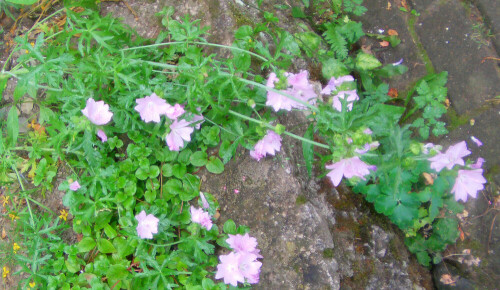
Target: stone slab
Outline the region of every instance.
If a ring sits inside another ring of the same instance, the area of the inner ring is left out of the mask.
[[[497,0],[474,0],[474,2],[477,6],[481,13],[487,25],[491,30],[491,32],[494,36],[492,41],[498,53],[500,50],[500,2]]]
[[[455,110],[460,115],[483,106],[500,92],[500,70],[494,61],[488,61],[482,62],[485,57],[497,57],[496,51],[486,46],[481,46],[472,38],[473,30],[473,22],[467,18],[465,9],[458,0],[450,0],[446,1],[433,1],[436,3],[420,6],[419,1],[415,1],[415,7],[421,14],[416,23],[416,31],[437,72],[445,70],[449,72],[448,89],[448,95]]]

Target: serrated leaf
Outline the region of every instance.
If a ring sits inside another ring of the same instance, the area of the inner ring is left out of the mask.
[[[207,153],[202,151],[198,151],[196,152],[190,156],[190,161],[192,165],[199,167],[204,166],[208,161],[207,157]]]
[[[374,56],[373,55],[362,52],[358,53],[358,54],[356,58],[356,67],[360,69],[361,70],[372,70],[382,65],[380,61]]]
[[[215,174],[219,174],[223,172],[224,170],[224,165],[220,159],[214,156],[211,156],[207,164],[206,165],[206,169],[211,173]]]
[[[96,243],[93,238],[89,237],[85,237],[79,242],[77,246],[78,250],[79,253],[86,252],[88,252],[93,249],[96,245]]]
[[[97,243],[98,249],[101,253],[105,253],[105,254],[109,253],[113,253],[117,251],[116,250],[112,243],[109,240],[100,238]]]
[[[224,233],[229,234],[235,235],[237,230],[236,231],[236,226],[235,222],[231,219],[229,219],[224,223],[223,228]]]

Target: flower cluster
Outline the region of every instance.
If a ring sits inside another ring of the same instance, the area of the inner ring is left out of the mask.
[[[281,143],[282,139],[278,134],[273,131],[268,130],[267,134],[260,140],[255,144],[254,149],[250,152],[250,156],[258,161],[264,157],[268,154],[274,156],[275,152],[279,152],[281,147]]]
[[[247,234],[243,235],[227,235],[230,237],[226,241],[233,250],[230,254],[219,256],[220,262],[217,268],[215,279],[224,279],[224,283],[237,287],[238,282],[245,283],[255,284],[259,282],[260,269],[262,265],[262,263],[256,260],[263,257],[258,253],[260,252],[257,248],[257,241],[255,238],[251,237]]]
[[[287,78],[288,86],[283,92],[294,97],[294,98],[304,102],[309,102],[310,104],[314,104],[317,96],[311,83],[309,83],[307,71],[302,71],[298,74],[284,73]],[[268,91],[266,105],[271,106],[277,112],[282,109],[288,111],[292,110],[292,108],[303,109],[304,105],[282,94],[272,91]],[[279,79],[275,73],[271,73],[267,81],[266,86],[271,88],[275,88],[275,83],[279,81]]]
[[[345,82],[351,82],[355,80],[351,75],[347,75],[338,78],[332,77],[327,85],[322,89],[321,94],[325,95],[329,95],[333,92],[339,91],[333,97],[333,106],[337,111],[342,112],[342,104],[341,99],[346,100],[347,104],[348,111],[351,111],[353,106],[354,101],[359,100],[359,96],[357,94],[356,90],[338,91],[338,87]]]
[[[183,119],[177,119],[186,113],[183,106],[179,104],[171,105],[154,93],[143,98],[136,99],[137,106],[134,108],[140,115],[141,120],[147,123],[152,122],[158,123],[162,120],[160,118],[163,114],[172,121],[170,125],[170,132],[166,135],[165,139],[168,146],[171,151],[179,151],[184,145],[184,141],[190,142],[194,128],[199,129],[201,123],[205,119],[200,115],[190,115],[190,121]],[[102,101],[97,102],[91,98],[87,100],[86,107],[81,111],[92,123],[99,126],[104,125],[110,122],[113,114],[109,109],[109,106]],[[106,142],[108,138],[105,132],[99,128],[97,135],[102,142]]]
[[[457,177],[451,191],[455,196],[455,200],[467,201],[469,195],[475,198],[477,196],[477,192],[484,189],[484,185],[487,181],[483,176],[483,169],[481,169],[484,159],[479,157],[476,163],[469,165],[470,169],[459,169],[457,173]],[[445,168],[452,170],[455,165],[465,166],[465,162],[462,158],[471,154],[471,153],[468,149],[465,140],[449,147],[445,153],[438,152],[436,155],[428,159],[431,163],[430,167],[438,172],[442,171]],[[474,137],[470,137],[478,146],[482,145],[481,141]]]

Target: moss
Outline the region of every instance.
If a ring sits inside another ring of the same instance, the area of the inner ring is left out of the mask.
[[[303,195],[299,195],[296,199],[295,204],[296,202],[297,207],[298,206],[305,204],[307,202],[307,198]]]
[[[323,258],[328,259],[332,259],[334,256],[334,252],[333,248],[328,248],[324,250],[323,251]]]
[[[447,127],[449,131],[453,131],[459,127],[468,123],[470,119],[470,116],[466,114],[462,115],[458,115],[458,113],[451,107],[449,107],[447,111],[446,116],[448,119],[448,127]]]
[[[253,28],[254,27],[254,23],[251,19],[247,17],[235,6],[234,2],[228,1],[229,9],[230,9],[234,20],[235,20],[237,28],[238,27],[245,25],[248,25],[252,27]],[[219,2],[217,1],[216,1],[217,3]]]
[[[429,74],[434,73],[435,73],[435,69],[423,45],[420,40],[418,35],[415,30],[415,25],[417,18],[415,15],[410,15],[407,24],[409,33],[411,37],[416,45],[418,53],[425,65],[426,69]]]

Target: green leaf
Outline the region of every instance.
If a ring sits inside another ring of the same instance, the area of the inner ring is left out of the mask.
[[[115,264],[110,267],[106,274],[107,278],[111,280],[121,280],[125,278],[129,273],[126,266],[119,264]]]
[[[168,163],[167,163],[162,166],[162,172],[163,176],[167,177],[171,177],[173,174],[173,168],[172,164]]]
[[[2,100],[3,92],[6,87],[6,86],[8,82],[8,78],[1,78],[1,75],[0,77],[0,101]]]
[[[187,168],[185,164],[180,164],[176,163],[172,168],[172,172],[175,177],[180,179],[186,174],[187,170]]]
[[[29,5],[31,5],[37,2],[39,0],[5,0],[8,2],[16,4]]]
[[[420,252],[417,252],[416,255],[418,262],[424,266],[429,267],[430,265],[431,259],[428,253],[424,251]]]
[[[108,238],[112,239],[116,237],[117,233],[115,229],[111,226],[109,224],[105,224],[107,225],[104,225],[104,230],[105,234],[109,237]]]
[[[240,26],[235,33],[235,39],[242,39],[246,37],[249,37],[253,35],[253,31],[252,27],[247,25],[242,25],[244,26]]]
[[[307,17],[305,13],[304,12],[301,7],[295,6],[293,7],[292,8],[292,16],[295,18],[305,18]]]
[[[389,196],[381,194],[375,199],[374,206],[377,212],[382,213],[388,216],[392,215],[393,212],[397,204],[397,202],[394,198],[393,196]]]
[[[374,56],[363,52],[359,52],[357,56],[355,61],[356,65],[357,68],[361,70],[372,70],[382,65],[380,61]]]
[[[79,242],[77,246],[79,254],[80,253],[84,252],[88,252],[91,250],[96,246],[96,242],[90,237],[85,237]]]
[[[222,158],[223,163],[225,164],[231,160],[231,159],[235,154],[239,143],[238,141],[240,137],[238,137],[232,144],[229,140],[224,140],[221,144],[219,148],[219,157]]]
[[[15,146],[19,133],[19,122],[17,108],[13,105],[9,111],[7,119],[7,132],[9,140],[11,144],[11,145]]]
[[[206,164],[208,161],[207,157],[207,153],[202,151],[198,151],[196,152],[190,156],[190,161],[192,165],[199,167],[206,165]]]
[[[418,218],[418,208],[414,207],[409,207],[402,204],[398,204],[395,208],[392,215],[391,214],[391,219],[396,225],[402,229],[405,229],[412,225],[413,225],[414,221]]]
[[[74,273],[78,271],[80,271],[80,264],[76,256],[71,255],[67,257],[69,258],[65,261],[65,264],[67,269],[70,273]]]
[[[97,243],[98,249],[101,253],[107,254],[108,253],[112,253],[116,252],[116,250],[112,243],[108,240],[100,238]]]
[[[176,195],[180,195],[184,193],[183,186],[181,181],[177,179],[171,179],[167,181],[167,182],[164,189],[170,194]]]
[[[224,165],[220,159],[214,156],[211,156],[209,159],[208,163],[206,165],[207,170],[211,173],[215,174],[219,174],[223,172],[224,170]]]
[[[152,203],[156,198],[156,191],[152,190],[147,190],[144,195],[146,200],[148,203]]]
[[[339,60],[335,58],[332,58],[328,59],[322,63],[322,73],[325,79],[329,79],[333,77],[337,77],[335,78],[349,74],[349,71],[345,65]]]
[[[224,233],[229,234],[235,235],[237,231],[236,229],[236,225],[234,221],[231,219],[229,219],[224,223],[223,228]]]
[[[308,175],[310,178],[312,175],[312,167],[314,156],[314,151],[313,144],[306,142],[302,141],[302,149]],[[304,136],[305,139],[313,140],[314,131],[314,127],[312,123],[311,123],[305,133]]]

